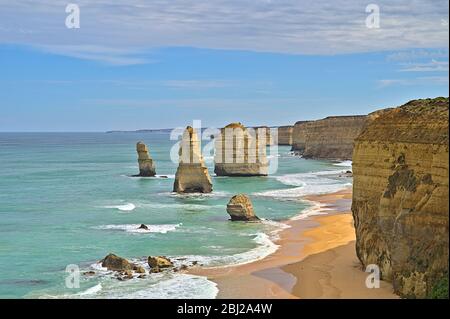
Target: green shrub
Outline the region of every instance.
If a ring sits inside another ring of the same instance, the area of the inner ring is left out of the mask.
[[[449,299],[449,282],[448,273],[447,273],[438,281],[432,289],[429,295],[429,298],[434,299]]]

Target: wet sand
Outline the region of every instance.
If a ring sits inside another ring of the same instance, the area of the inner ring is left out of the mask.
[[[365,285],[365,281],[368,274],[362,270],[355,252],[355,236],[352,216],[350,211],[351,203],[351,188],[332,194],[309,196],[304,199],[323,205],[318,210],[319,215],[286,221],[290,228],[283,229],[279,234],[279,239],[274,242],[280,246],[276,252],[258,261],[242,265],[216,268],[192,268],[190,273],[206,276],[211,280],[217,283],[219,290],[218,298],[358,298],[398,298],[392,291],[392,286],[388,283],[382,281],[379,289],[368,289]]]

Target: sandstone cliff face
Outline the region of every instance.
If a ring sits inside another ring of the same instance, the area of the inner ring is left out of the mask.
[[[266,154],[266,138],[259,136],[258,130],[248,130],[240,123],[232,123],[221,129],[221,134],[215,140],[215,172],[217,176],[260,176],[268,174],[268,162]]]
[[[176,173],[173,191],[180,193],[207,193],[212,192],[212,182],[207,168],[204,162],[201,152],[199,139],[195,131],[192,127],[188,126],[184,132],[180,146],[179,156],[180,156],[178,169]]]
[[[278,127],[278,145],[292,145],[292,142],[293,126],[282,126]]]
[[[294,130],[293,150],[307,158],[348,160],[352,158],[353,144],[354,140],[362,131],[366,123],[367,116],[335,116],[315,121],[296,123]]]
[[[136,149],[138,154],[139,174],[138,176],[147,177],[155,176],[156,172],[155,171],[155,167],[153,161],[150,156],[148,150],[147,146],[143,143],[142,142],[138,142],[136,146]]]
[[[449,231],[448,227],[449,209],[448,175],[449,161],[448,117],[449,116],[448,99],[439,98],[412,101],[401,107],[372,114],[372,119],[368,122],[367,127],[356,140],[353,156],[353,171],[354,177],[352,210],[355,222],[357,254],[363,265],[374,264],[378,265],[383,279],[393,282],[394,290],[402,296],[422,298],[426,296],[437,282],[448,270]]]
[[[299,154],[303,154],[306,144],[306,124],[310,121],[299,121],[297,122],[296,122],[293,129],[292,138],[292,151],[294,151]]]

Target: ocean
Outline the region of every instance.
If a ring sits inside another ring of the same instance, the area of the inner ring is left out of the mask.
[[[340,172],[350,169],[351,162],[336,163],[328,161],[306,160],[292,154],[289,146],[279,146],[278,153],[269,155],[278,159],[278,171],[269,177],[215,177],[213,171],[213,157],[208,154],[205,159],[213,180],[214,193],[182,195],[171,193],[177,165],[170,160],[170,150],[176,141],[171,141],[168,132],[118,133],[0,133],[0,298],[214,298],[218,291],[216,284],[203,277],[179,273],[161,273],[148,275],[145,279],[117,280],[112,273],[102,269],[98,261],[109,253],[114,253],[146,267],[146,257],[150,255],[165,255],[173,259],[177,265],[198,263],[206,267],[222,267],[228,265],[246,263],[263,258],[278,249],[274,241],[285,220],[314,213],[314,203],[302,200],[303,195],[335,192],[351,184],[351,179],[337,176]],[[262,223],[230,222],[225,206],[233,194],[246,193],[250,195],[257,215],[263,219]],[[146,142],[156,166],[157,178],[138,178],[130,176],[138,173],[137,157],[135,146],[138,141]],[[76,265],[82,272],[94,270],[95,276],[80,275],[79,287],[67,288],[67,265]],[[149,230],[138,230],[140,223],[149,226]]]

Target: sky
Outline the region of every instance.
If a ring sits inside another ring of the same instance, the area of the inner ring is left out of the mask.
[[[449,7],[447,1],[431,0],[362,1],[358,0],[313,1],[301,0],[158,0],[152,1],[70,0],[80,8],[80,28],[67,28],[65,22],[68,15],[65,10],[69,1],[25,0],[8,1],[0,0],[0,131],[92,131],[129,130],[186,126],[194,120],[201,120],[204,127],[220,127],[230,122],[239,121],[246,125],[288,125],[300,120],[317,119],[332,115],[366,114],[378,109],[401,105],[412,99],[448,95],[449,76],[448,53],[449,30],[448,23]],[[366,20],[374,11],[366,12],[368,4],[376,5],[379,10],[379,27],[368,27]]]

